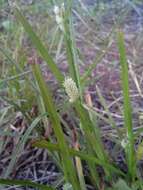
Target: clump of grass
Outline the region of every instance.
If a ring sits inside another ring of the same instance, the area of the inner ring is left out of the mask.
[[[56,79],[59,85],[59,88],[67,92],[69,99],[66,103],[70,109],[66,109],[66,113],[71,109],[74,113],[77,121],[77,126],[74,127],[74,132],[68,136],[64,133],[62,125],[61,116],[55,104],[52,92],[49,86],[45,81],[36,58],[33,59],[30,65],[32,73],[34,77],[34,85],[36,92],[40,97],[39,110],[41,111],[40,116],[35,119],[20,140],[19,144],[15,150],[14,155],[6,172],[4,177],[7,178],[16,160],[16,156],[19,151],[24,145],[29,135],[43,117],[46,129],[46,123],[50,122],[54,132],[54,138],[50,136],[48,140],[36,140],[33,144],[33,146],[46,149],[53,154],[56,152],[57,163],[59,164],[61,172],[63,175],[63,185],[64,189],[79,190],[87,190],[87,185],[84,170],[84,163],[88,168],[88,173],[90,182],[95,189],[101,189],[104,183],[105,188],[110,190],[119,189],[127,189],[131,190],[135,189],[142,189],[141,179],[138,175],[137,170],[137,166],[136,153],[134,148],[135,144],[135,136],[133,132],[132,117],[132,112],[130,99],[128,67],[123,35],[122,31],[117,31],[117,44],[119,49],[120,61],[120,66],[121,79],[124,103],[123,111],[124,119],[124,127],[126,132],[124,135],[127,140],[124,150],[126,155],[126,164],[128,167],[127,173],[121,170],[113,161],[109,153],[105,148],[102,139],[101,131],[98,125],[98,119],[99,115],[92,109],[92,104],[85,102],[84,97],[84,86],[88,77],[91,73],[95,65],[95,61],[92,66],[81,77],[78,66],[78,51],[76,46],[73,21],[72,18],[72,1],[65,2],[65,4],[61,14],[58,15],[62,17],[60,24],[62,24],[61,28],[66,50],[67,61],[69,66],[68,78],[64,78],[64,76],[37,34],[35,32],[25,17],[24,17],[19,8],[15,7],[14,10],[17,20],[21,23],[24,29],[27,33],[32,43]],[[11,185],[15,184],[17,185],[28,186],[45,190],[55,189],[55,187],[37,184],[33,182],[17,180],[0,179],[1,184]],[[118,133],[118,129],[106,105],[106,103],[98,87],[97,88],[97,93],[102,104],[108,115],[108,122]],[[19,77],[18,73],[14,73],[17,82]],[[102,170],[102,176],[101,178],[99,170]],[[18,89],[19,85],[15,84]],[[72,134],[75,137],[72,139]]]

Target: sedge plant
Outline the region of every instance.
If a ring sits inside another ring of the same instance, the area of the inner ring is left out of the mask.
[[[86,180],[84,172],[84,166],[85,162],[89,171],[89,178],[92,185],[95,189],[101,189],[101,183],[104,181],[107,188],[111,190],[118,189],[126,189],[133,190],[135,179],[137,177],[136,166],[136,157],[134,147],[135,140],[133,131],[131,106],[129,88],[129,81],[127,61],[124,42],[123,34],[121,31],[117,31],[118,40],[117,41],[120,57],[120,63],[121,79],[123,91],[124,107],[123,111],[124,117],[124,126],[126,130],[127,143],[125,149],[126,159],[126,163],[128,167],[128,171],[127,174],[119,169],[115,163],[114,164],[102,141],[102,135],[97,120],[97,115],[93,110],[84,100],[84,82],[86,82],[85,78],[87,75],[87,71],[81,78],[78,66],[78,51],[76,46],[72,13],[73,2],[70,0],[61,5],[62,9],[60,11],[60,7],[55,7],[56,19],[58,25],[59,23],[59,29],[63,36],[69,70],[67,77],[64,76],[39,37],[33,29],[18,7],[14,7],[15,16],[24,28],[37,52],[45,62],[57,81],[60,89],[63,89],[68,97],[68,104],[75,114],[78,120],[77,128],[80,132],[77,137],[76,142],[79,146],[72,146],[67,139],[72,137],[67,137],[62,127],[60,114],[57,110],[57,106],[55,104],[52,92],[49,86],[45,81],[39,65],[34,58],[31,66],[32,74],[33,74],[38,93],[43,104],[43,109],[46,113],[39,117],[31,126],[26,136],[30,135],[31,131],[39,121],[45,117],[50,122],[54,132],[56,143],[53,143],[50,138],[49,141],[45,140],[38,140],[33,143],[33,146],[46,149],[51,152],[57,152],[59,161],[61,163],[60,168],[64,178],[64,188],[69,187],[73,190],[86,190],[87,188]],[[56,189],[50,186],[42,185],[33,182],[16,180],[0,179],[1,184],[11,185],[15,184],[18,185],[35,187],[39,189],[48,190]],[[107,112],[109,112],[98,88],[97,89],[99,97]],[[109,114],[109,122],[115,130],[117,125]],[[104,180],[101,179],[97,169],[102,168]],[[136,187],[141,187],[140,181],[136,183]],[[81,138],[83,139],[83,145],[79,143]],[[22,138],[22,143],[25,142],[25,138]],[[92,72],[92,69],[89,70],[88,75]]]

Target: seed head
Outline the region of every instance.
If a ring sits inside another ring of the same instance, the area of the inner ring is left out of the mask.
[[[60,10],[58,6],[54,6],[54,11],[55,15],[59,14],[60,12]]]
[[[64,2],[63,5],[62,3],[60,7],[58,6],[54,6],[55,19],[57,23],[58,24],[60,29],[62,30],[60,31],[64,31],[64,23],[63,16],[65,11],[64,6]]]
[[[124,149],[125,148],[128,146],[129,142],[130,141],[126,138],[124,138],[123,140],[122,138],[121,145]]]
[[[63,190],[73,190],[73,188],[71,184],[70,183],[66,183],[65,185],[64,183]]]
[[[79,95],[79,92],[75,82],[74,82],[72,78],[68,77],[66,78],[65,79],[65,80],[63,84],[64,87],[66,92],[69,97],[69,102],[73,103],[74,102],[78,99]]]

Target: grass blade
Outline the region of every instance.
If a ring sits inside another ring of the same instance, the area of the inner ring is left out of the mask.
[[[101,105],[103,106],[105,110],[108,115],[110,123],[113,128],[116,128],[116,125],[114,119],[112,117],[108,108],[105,100],[100,91],[99,87],[97,85],[96,87],[97,95],[98,95]]]
[[[32,123],[28,128],[24,134],[21,138],[18,144],[12,154],[12,158],[8,166],[8,167],[5,172],[3,177],[6,178],[8,177],[12,170],[17,160],[17,157],[19,154],[23,149],[24,145],[26,142],[33,129],[36,127],[39,122],[45,115],[44,113],[43,115],[41,115],[35,119]]]
[[[65,32],[64,34],[66,47],[66,51],[68,60],[70,74],[72,78],[76,83],[76,84],[79,89],[80,97],[82,101],[82,93],[80,81],[80,77],[78,65],[78,56],[76,44],[75,39],[75,37],[73,25],[72,11],[72,7],[73,3],[72,0],[71,0],[66,3],[67,9],[66,13],[65,11],[64,26]]]
[[[8,179],[0,179],[0,184],[7,185],[18,185],[28,187],[26,186],[31,187],[38,189],[37,188],[40,190],[56,190],[54,188],[46,185],[44,185],[34,182],[27,180],[20,180],[10,179],[12,180]]]
[[[33,44],[34,44],[41,56],[47,63],[51,71],[60,83],[62,83],[64,79],[63,75],[62,74],[56,65],[54,61],[50,55],[49,54],[46,48],[43,44],[40,39],[36,34],[29,23],[28,22],[25,18],[21,13],[21,11],[17,8],[14,9],[16,17],[20,22],[23,26],[25,30],[29,36]]]
[[[111,165],[110,165],[107,163],[103,163],[100,159],[96,158],[95,157],[91,155],[86,153],[87,152],[78,151],[74,149],[68,147],[69,152],[71,155],[72,156],[76,156],[82,159],[83,160],[91,162],[89,163],[94,163],[101,166],[104,166],[111,169],[116,173],[120,174],[121,176],[125,176],[125,174],[121,171],[115,167]],[[49,141],[43,140],[38,140],[34,142],[33,145],[35,147],[41,148],[45,148],[45,149],[53,151],[58,151],[59,153],[60,149],[58,144],[54,144],[47,142]]]
[[[127,146],[126,152],[128,168],[128,173],[129,177],[133,180],[135,178],[136,172],[135,152],[134,149],[134,138],[132,122],[132,114],[129,90],[129,83],[128,68],[126,56],[126,52],[124,42],[124,37],[122,32],[120,30],[118,33],[118,47],[120,56],[121,74],[121,79],[123,92],[124,102],[124,125],[126,129],[127,133],[127,137],[129,142]]]
[[[46,111],[48,111],[50,121],[51,121],[58,143],[60,148],[62,161],[64,172],[67,182],[72,184],[72,185],[75,190],[79,190],[79,183],[78,183],[76,174],[75,169],[72,162],[71,157],[69,153],[67,144],[65,140],[64,134],[61,128],[61,126],[58,114],[56,108],[52,99],[52,97],[51,93],[46,84],[42,76],[39,65],[38,64],[34,64],[32,65],[33,73],[34,75],[40,90],[41,95],[43,99],[45,105]]]

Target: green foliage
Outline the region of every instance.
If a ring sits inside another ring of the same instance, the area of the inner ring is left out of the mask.
[[[27,21],[23,16],[18,8],[13,9],[15,10],[15,14],[17,18],[22,24],[25,30],[28,34],[32,42],[35,46],[42,57],[47,63],[49,67],[57,79],[61,82],[63,82],[63,76],[59,70],[55,63],[51,57],[48,53],[45,47],[38,36],[36,34],[33,30],[29,23]]]
[[[125,47],[124,36],[122,31],[116,31],[117,37],[117,45],[119,50],[120,60],[120,69],[123,97],[123,106],[124,126],[123,130],[118,129],[106,102],[98,86],[96,86],[96,92],[102,107],[105,111],[106,115],[100,113],[96,110],[84,100],[84,92],[88,83],[90,83],[90,77],[93,71],[109,50],[111,38],[115,28],[115,25],[105,40],[97,39],[104,44],[103,50],[96,58],[83,74],[81,77],[80,72],[80,51],[76,45],[76,37],[74,25],[74,19],[72,12],[74,6],[72,0],[65,2],[63,17],[63,26],[64,30],[62,30],[56,25],[50,45],[48,46],[43,41],[43,37],[39,35],[30,22],[16,5],[13,10],[17,20],[22,26],[16,26],[10,27],[12,21],[6,20],[1,23],[6,32],[15,32],[15,38],[19,39],[16,41],[14,51],[9,52],[6,48],[0,48],[0,53],[7,59],[3,62],[2,69],[2,77],[0,80],[0,92],[7,92],[7,96],[0,98],[7,103],[8,107],[0,112],[0,125],[3,125],[3,121],[9,112],[20,111],[23,115],[28,123],[28,127],[23,134],[18,137],[18,144],[13,151],[10,162],[3,175],[4,179],[9,177],[18,159],[18,156],[22,151],[30,135],[36,128],[39,122],[46,132],[50,124],[54,134],[48,136],[48,140],[39,139],[34,141],[33,146],[36,147],[46,149],[57,165],[63,177],[62,185],[64,190],[87,190],[84,166],[86,163],[88,179],[95,189],[102,189],[101,184],[104,183],[105,189],[112,190],[133,190],[142,188],[137,170],[137,163],[143,156],[142,143],[139,145],[136,153],[134,148],[135,144],[135,138],[140,131],[135,135],[133,131],[132,110],[130,98],[128,66]],[[98,124],[100,119],[109,124],[117,135],[117,139],[114,138],[114,142],[122,150],[120,140],[124,137],[128,140],[124,149],[126,156],[126,163],[128,167],[127,173],[122,171],[114,162],[108,151],[105,148],[102,137],[102,131]],[[66,53],[66,60],[68,64],[68,75],[76,84],[80,97],[73,102],[67,102],[65,96],[63,87],[64,75],[59,68],[53,55],[51,52],[52,48],[57,51],[55,57],[60,54],[63,47]],[[57,103],[49,81],[47,83],[41,70],[42,67],[37,60],[37,54],[46,62],[46,66],[53,75],[56,80],[59,91],[55,92],[63,95],[62,99]],[[16,185],[27,186],[44,190],[53,190],[56,188],[45,185],[42,185],[25,180],[18,180],[0,179],[0,184],[9,185]],[[27,64],[28,60],[23,45],[24,31],[25,31],[31,43],[29,48],[35,47],[38,52],[34,51],[30,65]],[[63,121],[62,116],[62,112],[66,112],[72,118],[74,115],[75,124],[71,128],[70,124]],[[37,103],[39,109],[37,114],[33,119],[30,114],[30,109]],[[100,10],[103,14],[107,4],[103,2],[100,6]],[[136,2],[127,2],[137,11]],[[99,169],[102,171],[102,177],[100,177]],[[8,134],[9,131],[4,131],[3,134]],[[43,10],[38,4],[38,9]],[[54,4],[52,0],[49,5]],[[80,5],[84,8],[84,3]],[[20,29],[15,31],[15,27]],[[0,143],[1,148],[4,143]],[[4,70],[8,67],[8,71]],[[58,109],[61,105],[62,109]],[[92,15],[87,11],[90,16]]]
[[[112,186],[114,187],[107,190],[124,190],[122,189],[127,190],[134,190],[128,186],[124,180],[120,179]]]
[[[134,138],[132,122],[132,112],[130,98],[129,87],[129,83],[128,68],[126,54],[124,42],[123,33],[119,31],[118,34],[118,44],[120,56],[121,72],[121,79],[123,91],[124,103],[124,126],[126,129],[126,133],[128,141],[128,143],[126,147],[126,154],[129,173],[129,177],[133,180],[135,179],[136,175],[136,161],[134,147]]]
[[[14,180],[4,179],[0,179],[0,184],[7,185],[11,185],[9,186],[13,185],[17,185],[21,186],[28,187],[38,188],[40,190],[53,190],[55,189],[51,187],[46,185],[42,185],[34,182],[32,182],[28,180]]]

